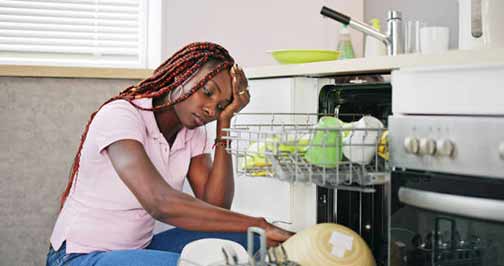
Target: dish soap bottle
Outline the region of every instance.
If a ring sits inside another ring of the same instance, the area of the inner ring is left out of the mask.
[[[352,44],[351,39],[350,33],[347,27],[347,25],[343,25],[342,29],[340,30],[339,35],[338,49],[340,52],[339,59],[348,59],[355,58],[355,56]]]
[[[385,44],[381,41],[371,36],[367,35],[366,34],[365,45],[365,57],[380,56],[388,55],[387,54],[387,49]],[[380,32],[381,29],[380,24],[380,20],[375,18],[370,21],[373,28],[379,32]]]

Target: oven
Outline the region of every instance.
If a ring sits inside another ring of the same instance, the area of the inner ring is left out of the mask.
[[[390,265],[427,266],[427,265],[490,266],[504,265],[504,153],[499,154],[498,148],[504,141],[504,118],[404,116],[390,118],[390,131],[394,139],[391,144],[394,164],[395,168],[392,172],[391,192]]]
[[[502,103],[504,87],[503,82],[504,66],[482,66],[446,67],[431,69],[413,69],[392,73],[394,113],[389,119],[389,131],[391,159],[389,251],[389,266],[504,266],[504,115]]]

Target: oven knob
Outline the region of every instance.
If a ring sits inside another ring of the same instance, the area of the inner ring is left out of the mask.
[[[415,137],[406,137],[404,141],[404,149],[405,149],[407,153],[415,154],[418,153],[419,146],[418,141]]]
[[[419,142],[419,154],[422,155],[434,155],[436,149],[436,145],[433,139],[421,138]]]
[[[499,152],[500,158],[504,160],[504,142],[502,142],[499,146]]]
[[[452,157],[455,147],[454,143],[451,141],[447,139],[441,139],[436,142],[436,154],[440,156]]]

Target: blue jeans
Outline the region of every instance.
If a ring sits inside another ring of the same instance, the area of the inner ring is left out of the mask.
[[[175,228],[156,234],[149,245],[144,249],[128,250],[106,251],[97,251],[89,253],[74,253],[66,254],[66,246],[64,242],[57,252],[51,247],[47,256],[46,266],[148,266],[176,266],[180,254],[184,246],[192,241],[207,238],[215,238],[231,240],[237,242],[247,249],[247,238],[246,233],[216,233],[198,232]],[[254,247],[257,251],[259,244],[257,236],[254,240]]]

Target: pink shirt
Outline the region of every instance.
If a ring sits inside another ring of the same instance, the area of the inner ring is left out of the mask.
[[[144,248],[149,244],[153,236],[154,220],[143,208],[133,194],[122,181],[114,169],[108,156],[106,147],[117,141],[127,139],[136,140],[143,144],[147,154],[159,172],[170,186],[181,191],[189,168],[190,158],[205,153],[209,153],[211,146],[208,142],[205,127],[200,127],[192,130],[181,128],[171,148],[157,126],[153,112],[139,110],[126,101],[118,100],[107,104],[98,112],[90,126],[87,137],[82,149],[80,167],[77,178],[72,187],[71,192],[57,220],[50,240],[54,249],[58,250],[66,239],[66,253],[88,253],[94,251],[103,251]],[[139,106],[152,108],[152,99],[140,99],[135,101]]]

